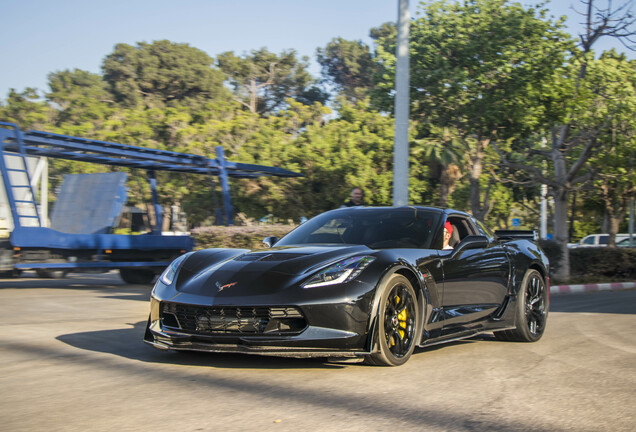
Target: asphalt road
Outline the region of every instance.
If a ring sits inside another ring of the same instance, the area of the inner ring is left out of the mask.
[[[636,417],[636,291],[604,292],[553,297],[547,330],[541,341],[531,344],[498,342],[489,336],[417,351],[405,366],[394,368],[328,363],[315,359],[287,359],[253,356],[161,352],[141,342],[148,311],[149,288],[123,284],[115,274],[89,276],[73,275],[63,280],[21,279],[0,281],[0,431],[384,431],[633,431]]]

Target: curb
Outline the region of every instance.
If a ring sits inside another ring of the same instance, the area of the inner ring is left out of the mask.
[[[593,284],[571,285],[556,285],[550,287],[550,294],[572,294],[588,292],[605,291],[619,290],[636,289],[636,282],[621,282],[619,283],[607,283]]]

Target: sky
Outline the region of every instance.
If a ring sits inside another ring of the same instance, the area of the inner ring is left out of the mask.
[[[185,43],[202,50],[212,57],[226,51],[233,51],[239,55],[264,47],[275,53],[292,49],[302,56],[308,56],[312,62],[310,72],[317,77],[320,71],[315,61],[316,48],[325,46],[332,38],[341,37],[348,40],[360,40],[370,45],[369,30],[388,21],[397,21],[397,0],[102,0],[0,0],[0,56],[2,63],[0,70],[0,99],[6,100],[10,87],[22,92],[27,87],[34,87],[41,91],[47,91],[47,75],[54,71],[80,69],[100,74],[102,61],[119,42],[131,45],[165,39],[178,43]],[[582,9],[578,0],[553,0],[548,6],[553,16],[568,15],[567,26],[576,35],[581,19],[571,8]],[[606,49],[613,46],[620,51],[626,51],[620,43],[609,40],[595,48]],[[420,0],[409,0],[411,17],[416,17]],[[525,5],[535,5],[539,0],[518,0]],[[634,59],[634,52],[629,52],[629,57]]]

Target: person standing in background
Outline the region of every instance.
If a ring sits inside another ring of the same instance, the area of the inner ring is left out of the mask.
[[[363,200],[364,194],[361,188],[356,187],[352,189],[351,194],[349,201],[348,201],[341,206],[341,208],[344,207],[351,207],[363,205]]]

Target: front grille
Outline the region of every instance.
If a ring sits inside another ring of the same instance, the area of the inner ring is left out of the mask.
[[[162,326],[199,334],[255,335],[264,334],[292,334],[301,332],[306,326],[306,321],[298,309],[290,307],[230,307],[190,305],[168,302],[163,302],[161,309]]]

